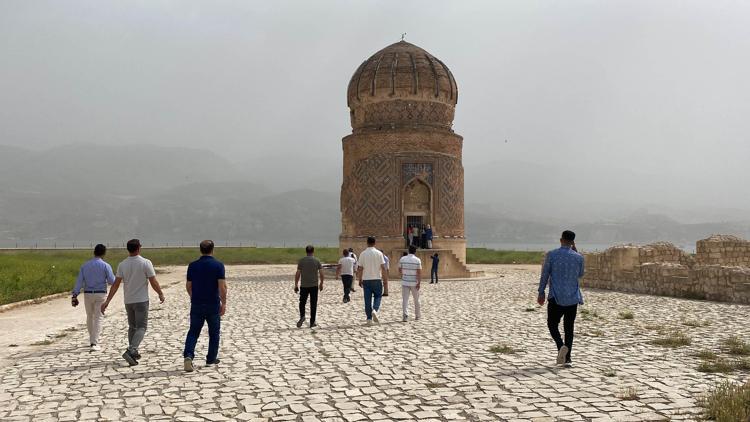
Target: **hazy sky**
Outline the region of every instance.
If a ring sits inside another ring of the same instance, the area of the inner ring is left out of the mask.
[[[407,33],[406,40],[426,49],[451,67],[460,89],[454,130],[465,137],[465,166],[500,160],[567,162],[580,174],[593,165],[670,175],[712,173],[718,177],[747,178],[747,163],[750,156],[750,2],[699,1],[407,1],[52,1],[4,0],[0,2],[0,144],[39,147],[78,142],[131,143],[209,147],[237,162],[268,156],[292,157],[289,163],[305,162],[297,157],[310,153],[328,157],[332,166],[340,162],[340,138],[350,132],[345,96],[348,80],[361,61]]]

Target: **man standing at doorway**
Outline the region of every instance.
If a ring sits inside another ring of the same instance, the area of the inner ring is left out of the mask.
[[[543,267],[538,292],[538,304],[543,305],[545,301],[545,287],[549,284],[547,316],[548,328],[558,350],[556,364],[569,366],[572,364],[571,355],[574,336],[574,324],[577,313],[577,306],[583,303],[583,297],[579,285],[579,280],[584,274],[584,257],[575,250],[575,233],[566,229],[560,239],[561,247],[547,253]],[[564,342],[561,336],[558,325],[563,318],[564,334]]]
[[[351,257],[348,250],[344,249],[343,252],[343,257],[338,261],[336,278],[341,277],[344,291],[343,303],[348,303],[350,300],[350,293],[354,276],[354,270],[356,262],[354,258]]]
[[[384,289],[387,291],[388,285],[388,273],[386,267],[386,262],[383,253],[375,248],[376,240],[374,237],[367,237],[367,244],[368,248],[362,252],[359,258],[357,274],[359,282],[359,286],[363,288],[365,305],[366,320],[367,324],[379,323],[378,313],[379,311]]]
[[[128,336],[129,346],[122,356],[130,366],[137,365],[141,356],[138,349],[146,333],[148,320],[149,300],[148,286],[150,285],[158,295],[160,303],[164,303],[164,295],[156,278],[155,270],[151,261],[140,256],[141,244],[138,239],[132,239],[127,242],[128,257],[118,265],[115,281],[106,300],[101,307],[101,312],[104,313],[111,300],[119,288],[120,284],[124,284],[124,301],[129,325]]]
[[[305,309],[308,297],[310,298],[310,328],[317,327],[316,319],[318,292],[323,290],[324,276],[322,265],[318,259],[314,257],[314,248],[311,244],[306,247],[306,256],[300,259],[295,277],[295,283],[294,292],[300,294],[299,303],[299,310],[300,318],[297,323],[297,327],[301,328],[305,320]]]
[[[431,270],[431,280],[430,284],[437,284],[439,280],[438,279],[438,275],[439,265],[440,259],[438,253],[435,253],[430,257],[432,261]]]
[[[427,224],[425,232],[426,248],[428,249],[432,249],[433,231],[431,225]]]
[[[79,304],[78,297],[79,293],[83,290],[84,296],[84,305],[87,316],[87,328],[89,333],[90,351],[97,351],[101,349],[98,343],[101,330],[101,325],[103,318],[101,307],[107,296],[107,284],[111,285],[115,281],[115,277],[111,267],[108,263],[103,260],[106,253],[106,247],[102,244],[97,244],[94,249],[94,258],[86,262],[80,269],[72,294],[71,302],[74,307]]]
[[[402,279],[402,300],[403,322],[408,322],[408,315],[409,295],[413,296],[415,309],[415,320],[419,320],[421,316],[419,297],[419,293],[421,282],[421,276],[422,264],[420,259],[415,256],[416,251],[416,247],[410,245],[409,250],[409,254],[401,258],[399,262],[399,273]]]
[[[190,327],[186,337],[183,355],[185,371],[190,372],[194,371],[193,363],[195,347],[205,321],[208,325],[209,343],[206,359],[206,365],[215,365],[219,363],[218,355],[220,339],[220,328],[221,318],[225,313],[226,309],[227,287],[225,279],[225,269],[224,264],[213,257],[214,242],[210,240],[203,240],[199,246],[202,257],[189,264],[187,271],[186,289],[191,301],[190,316]]]

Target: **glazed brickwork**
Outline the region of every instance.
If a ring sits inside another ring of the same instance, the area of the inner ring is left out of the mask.
[[[604,289],[638,293],[750,304],[750,265],[738,265],[750,261],[750,250],[743,247],[750,242],[731,236],[714,236],[697,242],[697,254],[693,256],[668,243],[659,243],[642,246],[617,246],[600,253],[585,254],[585,275],[582,281],[582,286]]]

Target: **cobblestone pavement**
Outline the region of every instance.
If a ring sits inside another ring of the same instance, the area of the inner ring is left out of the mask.
[[[553,344],[546,331],[545,312],[534,305],[537,271],[528,268],[496,267],[493,275],[483,280],[444,281],[437,285],[422,285],[422,320],[401,323],[400,287],[394,283],[389,297],[384,298],[380,325],[365,326],[361,288],[350,304],[341,303],[341,283],[330,279],[320,299],[317,329],[296,329],[297,307],[290,274],[293,267],[277,267],[230,276],[229,307],[222,326],[221,364],[217,367],[200,366],[194,374],[183,373],[181,351],[187,327],[188,298],[180,286],[166,289],[167,301],[163,306],[152,302],[149,330],[142,346],[142,364],[131,368],[119,357],[125,347],[126,321],[122,310],[106,318],[102,352],[88,352],[85,329],[62,333],[52,344],[37,347],[31,354],[17,358],[14,365],[0,369],[0,420],[184,420],[291,420],[300,421],[333,420],[693,420],[698,416],[697,397],[726,375],[704,374],[696,370],[700,360],[692,354],[702,349],[720,350],[720,341],[733,333],[750,340],[746,306],[597,291],[586,291],[587,304],[579,315],[572,368],[556,368],[554,362]],[[692,338],[692,345],[673,349],[648,344],[671,328],[680,329]],[[205,354],[207,338],[204,330],[196,353]],[[621,319],[617,315],[625,309],[633,311],[634,319]],[[509,353],[491,347],[505,345],[517,351]],[[707,323],[697,327],[685,325],[693,320]],[[733,379],[747,378],[747,373],[733,373]]]

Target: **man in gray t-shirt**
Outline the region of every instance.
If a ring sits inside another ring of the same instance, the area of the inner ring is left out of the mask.
[[[119,287],[123,283],[125,308],[127,313],[129,329],[128,334],[129,346],[122,356],[130,366],[137,365],[141,356],[138,349],[145,335],[148,319],[149,301],[148,284],[152,287],[159,296],[160,303],[164,302],[165,298],[157,280],[153,264],[148,260],[140,256],[141,245],[139,239],[133,239],[127,242],[127,249],[130,256],[120,263],[117,269],[115,281],[106,300],[100,308],[103,314]]]
[[[323,290],[324,275],[321,263],[318,259],[314,257],[314,247],[309,244],[306,248],[306,256],[299,261],[297,270],[295,276],[295,282],[294,291],[300,293],[299,306],[300,318],[296,324],[299,329],[305,321],[305,309],[308,296],[310,297],[310,328],[316,327],[316,317],[318,292]]]

